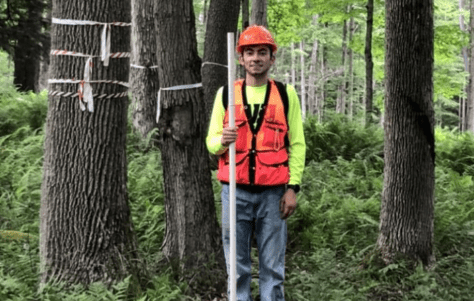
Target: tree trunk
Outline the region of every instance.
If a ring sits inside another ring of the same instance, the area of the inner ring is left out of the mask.
[[[93,112],[81,111],[77,97],[60,97],[50,95],[46,129],[40,222],[40,252],[42,263],[42,284],[53,279],[70,283],[88,284],[99,281],[109,284],[130,275],[138,275],[142,273],[138,266],[137,245],[133,229],[127,197],[126,155],[125,150],[127,127],[127,110],[128,100],[126,96],[111,98],[94,98],[95,107]],[[53,18],[106,22],[130,22],[130,1],[96,0],[53,0]],[[52,48],[72,51],[99,56],[103,26],[52,24]],[[87,58],[60,55],[51,57],[50,76],[54,79],[84,79],[84,68]],[[92,80],[109,80],[128,81],[129,59],[110,59],[109,67],[104,67],[99,58],[94,58]],[[111,26],[111,52],[128,52],[130,48],[130,27]],[[126,92],[126,88],[120,85],[105,83],[92,83],[93,92],[108,95]],[[77,93],[78,84],[50,84],[50,94],[59,91]]]
[[[323,44],[321,55],[321,95],[319,103],[319,122],[322,122],[324,113],[323,111],[324,107],[325,101],[327,98],[327,75],[326,76],[327,70],[327,58],[328,46],[325,44]],[[329,24],[325,23],[325,27],[327,28]]]
[[[220,230],[217,220],[209,166],[208,152],[204,142],[207,131],[205,125],[206,117],[201,89],[192,89],[161,92],[161,118],[159,122],[159,129],[162,134],[161,141],[165,195],[166,231],[163,246],[163,252],[168,259],[180,263],[180,270],[186,273],[190,272],[198,274],[200,278],[215,276],[215,270],[209,269],[211,257],[217,258],[219,267],[223,271],[223,252],[221,247]],[[201,83],[201,60],[198,58],[193,7],[192,0],[181,1],[167,0],[157,0],[155,16],[156,21],[157,48],[160,82],[165,87]],[[225,282],[225,276],[220,275],[212,284],[219,280]]]
[[[253,0],[252,2],[252,6],[251,19],[250,24],[253,25],[255,24],[260,25],[267,27],[267,0]]]
[[[153,13],[155,0],[132,0],[132,34],[131,49],[132,47],[131,60],[132,67],[130,70],[130,91],[132,95],[132,120],[134,128],[145,138],[151,130],[157,127],[156,118],[157,105],[156,100],[159,88],[158,74],[156,52],[156,37]]]
[[[353,52],[351,48],[349,46],[348,50],[349,72],[348,70],[349,75],[348,86],[348,92],[346,93],[349,98],[349,117],[352,121],[354,112],[353,113],[354,100],[353,102],[354,94],[354,84],[353,63]],[[353,38],[354,24],[354,17],[350,17],[349,28],[349,42],[351,42]]]
[[[242,2],[242,31],[246,29],[249,25],[250,24],[249,13],[249,0],[241,0]],[[245,78],[246,74],[245,72],[245,68],[239,64],[238,67],[238,74],[239,72],[241,78]]]
[[[345,114],[345,104],[346,82],[346,65],[345,67],[347,52],[347,22],[348,21],[344,20],[343,25],[342,46],[342,53],[341,64],[343,69],[343,73],[341,85],[339,87],[339,96],[336,108],[336,112],[340,113],[341,114]]]
[[[295,50],[294,43],[291,43],[291,83],[295,88],[296,84],[296,65]]]
[[[242,2],[242,30],[243,30],[248,27],[250,23],[249,14],[249,0],[241,0]]]
[[[432,247],[433,241],[434,179],[434,165],[435,161],[434,138],[433,84],[432,80],[434,55],[433,50],[434,45],[433,12],[433,0],[395,0],[386,2],[386,54],[385,63],[386,84],[385,107],[385,143],[384,156],[385,160],[384,181],[380,220],[380,231],[377,243],[387,263],[394,261],[396,255],[404,255],[416,260],[420,260],[426,265],[433,263],[434,259]]]
[[[302,119],[305,120],[306,114],[306,96],[305,77],[305,73],[304,71],[305,67],[304,50],[304,46],[303,41],[300,41],[300,47],[301,55],[300,53],[301,73],[301,78],[300,82],[301,90],[301,101]]]
[[[318,60],[318,49],[319,43],[317,39],[314,39],[311,55],[310,72],[308,82],[308,106],[310,109],[310,114],[314,115],[318,114],[317,97],[316,88],[317,90],[316,83],[317,66]],[[317,26],[318,15],[313,15],[313,22],[314,26]]]
[[[206,129],[207,127],[207,121],[210,117],[216,93],[219,87],[227,84],[227,76],[228,70],[224,67],[228,64],[227,59],[227,32],[236,32],[240,5],[240,0],[212,0],[210,4],[208,15],[209,17],[207,22],[204,49],[204,61],[201,72],[203,85],[206,120]],[[216,63],[221,65],[213,64]]]
[[[474,133],[474,11],[473,13],[474,7],[474,1],[470,1],[470,5],[469,32],[470,36],[469,59],[469,81],[468,92],[466,104],[466,115],[464,116],[466,129],[472,133]]]
[[[373,100],[373,72],[372,49],[372,42],[373,20],[374,0],[368,0],[367,9],[367,25],[365,49],[366,73],[366,95],[365,99],[366,121],[366,125],[372,124],[372,114],[373,106],[372,108]]]
[[[15,67],[14,72],[14,85],[21,91],[30,91],[39,92],[39,86],[40,59],[41,55],[41,30],[42,26],[41,21],[43,9],[43,2],[40,0],[32,0],[27,2],[27,15],[26,19],[20,19],[18,23],[18,32],[23,33],[18,36],[16,45],[14,49],[14,63]]]
[[[41,52],[42,53],[41,57],[39,78],[38,85],[39,85],[38,90],[41,91],[47,89],[48,85],[49,73],[49,59],[51,47],[51,29],[52,7],[52,0],[47,0],[46,8],[47,12],[45,21],[43,23],[43,27],[45,32],[41,38],[42,47]]]

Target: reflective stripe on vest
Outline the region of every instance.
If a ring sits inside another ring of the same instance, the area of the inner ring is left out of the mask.
[[[250,115],[250,109],[246,100],[245,89],[245,84],[243,80],[235,81],[235,124],[238,128],[238,138],[236,142],[236,180],[237,184],[241,184],[265,186],[271,186],[287,184],[289,180],[288,153],[285,142],[288,131],[288,125],[283,102],[276,85],[274,81],[270,80],[267,86],[267,91],[264,102],[260,111],[256,126],[249,123]],[[227,150],[219,159],[218,179],[223,182],[229,182],[229,155]],[[226,110],[224,121],[224,127],[228,127],[228,110]]]

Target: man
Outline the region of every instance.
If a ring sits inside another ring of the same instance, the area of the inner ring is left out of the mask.
[[[245,80],[235,81],[235,127],[229,127],[226,89],[221,88],[217,93],[211,118],[209,131],[206,142],[211,153],[220,155],[219,160],[218,178],[222,183],[222,213],[223,241],[227,268],[229,272],[229,228],[229,161],[228,146],[234,141],[236,146],[236,187],[237,287],[237,299],[243,301],[252,301],[250,289],[251,277],[251,265],[250,254],[252,233],[255,232],[259,254],[259,287],[261,300],[270,301],[284,300],[283,282],[284,280],[287,231],[286,219],[296,210],[296,194],[299,190],[305,159],[305,145],[299,100],[294,88],[288,85],[284,85],[268,78],[269,69],[274,63],[277,46],[270,32],[262,26],[251,26],[241,34],[237,48],[240,63],[246,70]]]

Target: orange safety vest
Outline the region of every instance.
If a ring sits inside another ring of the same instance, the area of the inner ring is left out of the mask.
[[[245,91],[245,84],[244,80],[237,80],[235,84],[235,124],[238,128],[238,137],[236,143],[236,183],[249,185],[270,186],[283,185],[288,183],[289,179],[289,175],[287,142],[288,124],[283,101],[278,88],[274,81],[270,80],[267,86],[267,91],[264,102],[260,111],[255,128],[249,121],[251,114],[250,107],[247,102]],[[229,182],[229,154],[228,150],[219,157],[218,179],[223,182]],[[227,127],[229,123],[229,117],[228,110],[226,110],[224,121],[224,127]]]

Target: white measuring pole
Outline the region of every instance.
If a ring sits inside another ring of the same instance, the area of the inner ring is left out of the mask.
[[[229,203],[230,231],[230,265],[229,286],[230,292],[229,301],[236,301],[236,222],[236,170],[235,147],[235,143],[231,143],[229,147],[230,166],[229,171]],[[234,89],[235,72],[234,51],[234,33],[229,32],[227,35],[228,63],[228,98],[229,120],[229,127],[235,127],[235,112]]]

